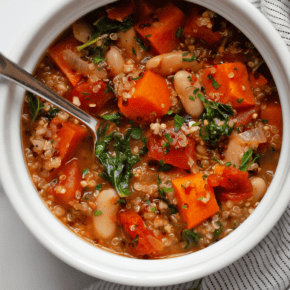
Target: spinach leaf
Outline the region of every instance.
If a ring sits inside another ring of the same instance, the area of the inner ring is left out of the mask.
[[[131,133],[131,137],[136,140],[137,140],[141,139],[142,133],[143,133],[142,128],[138,127],[133,127]],[[145,144],[147,143],[145,142],[144,142]]]
[[[94,24],[96,27],[96,31],[92,36],[89,41],[84,44],[77,47],[79,51],[95,43],[99,40],[100,40],[100,36],[104,35],[105,34],[109,34],[115,31],[120,31],[125,32],[132,27],[133,23],[133,17],[131,14],[130,16],[126,18],[123,22],[118,22],[120,21],[110,19],[107,17],[103,17],[96,21]]]
[[[144,43],[140,38],[136,37],[134,37],[134,38],[140,46],[144,51],[147,51],[147,49]]]
[[[182,27],[178,28],[178,29],[176,33],[176,38],[181,38],[184,28],[185,27]]]
[[[118,113],[114,113],[101,116],[101,118],[102,118],[108,121],[111,121],[115,123],[119,126],[119,122],[120,120],[122,115],[120,114],[122,113],[116,112]]]
[[[201,125],[200,131],[199,131],[201,138],[212,143],[212,144],[217,145],[217,143],[223,135],[230,136],[234,127],[229,126],[228,123],[229,117],[234,115],[234,112],[231,106],[215,102],[209,101],[202,95],[198,93],[197,95],[201,100],[204,103],[205,111],[200,117]]]
[[[110,134],[105,136],[105,133],[108,127],[109,126],[105,126],[103,130],[99,128],[98,131],[98,140],[95,147],[95,154],[96,156],[104,167],[104,172],[99,175],[103,178],[111,183],[115,188],[121,197],[128,196],[130,195],[130,186],[129,182],[133,174],[132,168],[134,164],[140,161],[139,154],[133,155],[130,149],[129,141],[131,134],[131,129],[127,131],[123,137],[121,134],[114,132]],[[113,145],[114,151],[115,155],[110,153],[107,148],[109,144]]]
[[[251,161],[253,154],[253,150],[251,147],[249,150],[244,153],[241,160],[241,164],[239,168],[242,171],[247,171],[250,166],[260,157],[258,154],[254,157],[252,161]]]
[[[212,80],[212,86],[217,90],[221,85],[213,78],[212,74],[209,74],[207,78],[208,81],[209,79]]]
[[[196,233],[191,229],[185,229],[187,230],[183,230],[182,235],[183,238],[186,243],[185,249],[186,249],[194,245],[198,245],[199,240],[201,236],[199,235],[201,234]]]
[[[174,118],[174,130],[175,132],[179,131],[183,124],[184,124],[185,120],[184,118],[176,114]]]
[[[50,109],[47,114],[48,119],[51,120],[58,115],[56,114],[61,110],[58,108],[54,108],[50,107]]]
[[[28,96],[28,102],[29,110],[31,118],[31,122],[34,122],[36,119],[40,111],[44,108],[44,104],[37,98],[37,96],[31,93],[29,93]]]
[[[182,58],[182,61],[187,62],[191,62],[195,61],[196,58],[194,53],[191,58]]]
[[[158,172],[165,171],[169,171],[174,168],[173,167],[173,166],[169,164],[165,164],[163,160],[161,160],[159,161],[160,165],[157,171]]]
[[[221,222],[218,220],[217,222],[220,227],[221,228],[217,229],[213,232],[213,236],[216,238],[221,234],[223,230],[223,226]]]

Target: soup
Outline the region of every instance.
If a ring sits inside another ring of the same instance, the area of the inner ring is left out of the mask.
[[[145,259],[169,258],[194,252],[209,246],[230,234],[255,210],[264,195],[273,177],[279,157],[282,139],[282,114],[276,87],[265,62],[252,44],[239,30],[217,14],[205,8],[186,2],[153,3],[142,1],[121,1],[91,12],[71,25],[48,49],[35,70],[35,77],[58,94],[100,120],[97,130],[99,140],[94,145],[90,131],[71,116],[32,94],[28,94],[25,99],[22,120],[22,135],[24,154],[32,180],[43,201],[55,217],[77,235],[92,244],[121,255]]]

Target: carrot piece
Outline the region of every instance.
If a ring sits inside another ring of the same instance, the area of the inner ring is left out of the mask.
[[[255,105],[255,98],[252,92],[249,80],[246,66],[240,62],[234,63],[227,63],[216,65],[212,68],[207,68],[203,70],[202,77],[203,84],[205,88],[206,93],[210,98],[214,100],[218,95],[220,103],[227,104],[231,104],[234,109],[243,108]],[[216,73],[211,73],[214,69]]]
[[[268,80],[261,74],[256,72],[254,73],[250,72],[249,75],[249,80],[252,88],[254,88],[261,87],[267,84],[268,82]]]
[[[173,187],[174,187],[177,200],[177,206],[183,222],[186,224],[186,228],[190,229],[196,226],[204,221],[220,210],[218,205],[212,188],[206,184],[206,180],[203,179],[203,173],[198,174],[194,174],[172,180]],[[201,200],[209,197],[209,200],[205,203]],[[184,185],[189,182],[190,182],[189,186],[185,189]]]
[[[272,102],[273,103],[267,103],[267,104],[266,108],[261,108],[260,118],[263,120],[267,120],[268,122],[266,123],[272,126],[275,126],[279,131],[280,136],[282,136],[283,129],[282,110],[280,105],[276,103]]]
[[[116,20],[122,22],[125,18],[134,13],[135,9],[135,3],[132,1],[122,1],[118,6],[111,9],[107,11],[108,13],[108,15],[107,15],[109,19]]]
[[[84,110],[93,115],[97,115],[100,109],[112,98],[114,98],[114,94],[109,90],[107,85],[103,81],[99,81],[94,83],[89,80],[88,81],[80,83],[72,90],[68,97],[68,101],[74,102],[75,98],[77,97],[76,101],[80,103],[79,107]]]
[[[255,113],[259,113],[261,109],[261,107],[259,106],[254,106],[254,107],[247,109],[245,109],[239,110],[237,116],[236,116],[231,119],[235,119],[237,120],[235,124],[236,127],[239,127],[240,125],[244,125],[244,126],[248,124],[248,123],[252,121],[254,112]]]
[[[118,105],[120,109],[122,114],[128,118],[140,122],[149,123],[166,114],[171,106],[170,93],[166,83],[165,79],[156,73],[149,70],[144,72],[144,76],[138,80],[135,87],[135,91],[131,98],[128,99],[128,102],[124,102],[122,98],[119,98]]]
[[[80,182],[81,182],[82,177],[82,173],[80,169],[78,160],[74,159],[68,163],[65,164],[63,168],[63,173],[60,175],[65,175],[65,179],[59,180],[57,184],[54,187],[51,192],[51,194],[55,196],[57,200],[58,200],[65,205],[67,205],[71,202],[76,201],[75,196],[77,191],[81,191],[82,189]],[[61,191],[63,190],[64,192]]]
[[[177,30],[182,27],[184,23],[185,17],[184,13],[172,3],[169,3],[156,10],[153,16],[149,15],[141,20],[139,23],[135,24],[135,28],[146,44],[149,41],[152,48],[157,54],[161,54],[170,52],[176,49],[180,42],[176,35]]]
[[[59,150],[59,155],[58,155],[61,159],[62,163],[66,162],[71,158],[75,151],[77,147],[79,142],[88,135],[88,131],[85,127],[71,123],[62,121],[57,117],[55,117],[51,122],[51,126],[55,125],[57,129],[59,140],[59,141],[57,148],[58,152]]]
[[[74,71],[68,66],[63,57],[63,51],[68,49],[73,51],[77,46],[81,44],[81,43],[77,41],[74,37],[70,37],[50,48],[49,53],[51,57],[66,76],[73,86],[76,86],[81,79],[82,79],[82,75]]]
[[[221,201],[225,201],[230,200],[236,202],[244,200],[251,197],[253,188],[251,183],[248,177],[248,172],[243,172],[233,167],[215,166],[215,173],[208,176],[207,181],[209,186],[213,187],[216,194],[217,199]]]
[[[135,255],[140,256],[147,255],[163,250],[163,244],[154,235],[150,230],[146,228],[142,219],[138,214],[132,211],[125,210],[119,213],[119,220],[121,225],[123,229],[126,233],[131,239],[132,243],[129,244],[130,248]]]
[[[179,141],[179,135],[175,133],[173,127],[167,127],[165,131],[166,134],[170,134],[171,138],[176,141],[176,146],[169,145],[169,153],[165,154],[166,148],[163,148],[162,144],[166,144],[167,141],[163,135],[162,137],[152,134],[148,139],[148,147],[149,151],[148,153],[149,157],[153,158],[157,160],[163,160],[164,162],[183,169],[190,169],[191,167],[189,164],[190,160],[194,160],[195,154],[195,141],[191,138],[187,138],[188,143],[186,147],[180,148],[178,141]]]
[[[191,36],[195,38],[200,38],[207,42],[210,46],[211,45],[219,41],[221,37],[221,35],[218,31],[214,32],[213,33],[212,28],[214,24],[214,20],[211,20],[211,23],[212,27],[210,28],[207,27],[208,24],[204,25],[201,25],[202,17],[202,15],[199,15],[198,11],[196,8],[190,15],[187,19],[183,32],[183,35],[187,36]]]

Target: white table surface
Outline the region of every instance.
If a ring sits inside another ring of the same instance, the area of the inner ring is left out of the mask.
[[[78,271],[64,263],[53,255],[42,246],[27,229],[14,210],[0,185],[0,289],[11,290],[17,289],[26,290],[68,290],[83,289],[92,283],[96,279]],[[17,39],[26,28],[33,24],[33,19],[35,15],[39,15],[44,12],[48,6],[60,1],[69,1],[67,0],[0,0],[0,50],[4,55],[8,57],[13,45],[17,45]],[[7,83],[0,76],[0,96]]]

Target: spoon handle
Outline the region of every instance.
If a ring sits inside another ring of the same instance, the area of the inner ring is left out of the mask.
[[[9,80],[17,84],[31,92],[39,96],[53,104],[63,110],[77,119],[89,127],[93,132],[95,142],[97,138],[96,133],[96,128],[99,123],[99,121],[88,114],[65,99],[59,96],[55,93],[49,89],[43,84],[38,81],[30,74],[21,68],[16,64],[6,58],[0,53],[0,75]]]

